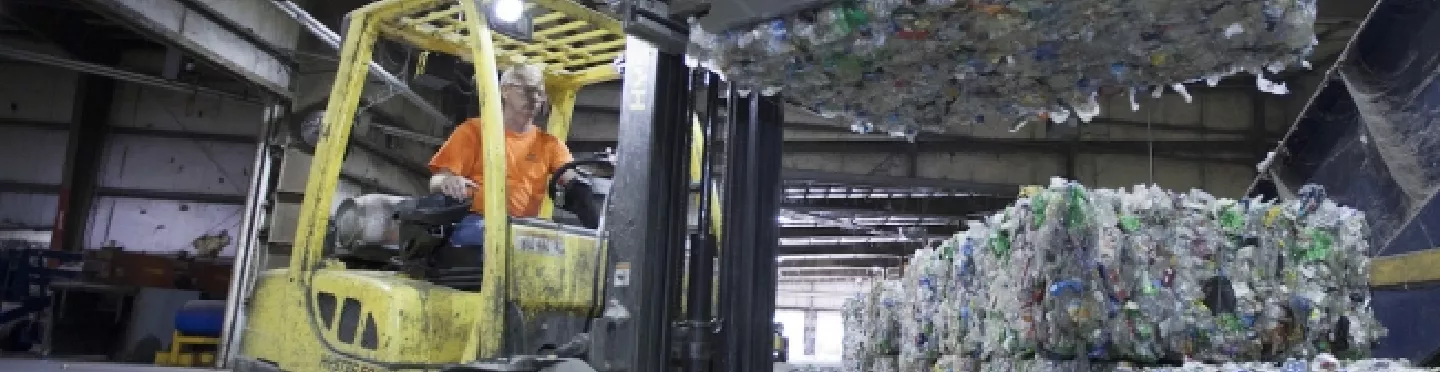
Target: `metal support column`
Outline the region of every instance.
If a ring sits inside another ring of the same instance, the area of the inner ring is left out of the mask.
[[[911,178],[919,178],[919,148],[918,144],[914,142],[909,142],[906,151],[906,177]]]
[[[780,97],[763,97],[753,94],[742,99],[732,92],[730,98],[732,123],[728,131],[724,215],[724,238],[721,253],[721,299],[720,316],[723,342],[719,351],[724,357],[722,370],[732,372],[760,371],[771,369],[772,338],[776,284],[776,247],[778,243],[778,227],[776,221],[780,196],[780,163],[783,115]]]
[[[266,245],[258,235],[265,224],[273,184],[276,179],[273,175],[273,166],[279,152],[269,142],[285,115],[285,105],[272,105],[266,107],[263,114],[252,167],[254,171],[251,176],[241,222],[237,249],[228,292],[225,315],[218,352],[217,368],[225,368],[238,353],[245,322],[245,305],[248,301],[256,276],[263,265],[263,257],[266,253]]]
[[[756,156],[752,157],[757,182],[754,187],[757,193],[754,215],[749,221],[756,225],[754,240],[751,246],[756,256],[755,264],[747,274],[755,278],[750,294],[756,299],[750,303],[755,329],[749,336],[755,339],[754,345],[759,357],[747,371],[771,370],[772,366],[773,330],[778,274],[777,255],[778,241],[780,234],[777,219],[781,199],[783,128],[783,101],[780,96],[762,97],[752,97],[750,113],[753,149]]]
[[[82,75],[77,82],[73,117],[66,152],[66,159],[50,248],[71,251],[78,251],[83,249],[86,226],[95,197],[95,190],[99,187],[98,170],[103,156],[109,128],[108,124],[117,84],[113,78],[96,75]],[[85,50],[84,59],[97,63],[112,64],[119,61],[119,52],[115,48],[87,43],[91,48]]]
[[[644,39],[628,36],[624,58],[624,83],[620,117],[618,157],[613,199],[623,201],[612,204],[607,214],[607,225],[614,226],[610,234],[604,316],[594,333],[598,343],[608,348],[593,361],[598,370],[645,372],[666,370],[671,342],[671,322],[678,320],[687,204],[689,193],[689,162],[690,136],[686,89],[688,70],[680,54],[661,51]]]
[[[816,337],[818,322],[818,312],[814,307],[814,297],[809,297],[809,306],[804,310],[803,347],[803,355],[812,356],[816,355],[817,343]]]

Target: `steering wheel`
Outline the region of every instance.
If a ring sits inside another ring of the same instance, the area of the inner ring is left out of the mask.
[[[608,159],[593,159],[589,160],[577,160],[569,162],[562,166],[553,173],[550,178],[548,184],[547,196],[558,203],[564,200],[558,197],[560,190],[565,186],[560,184],[560,177],[568,171],[573,170],[582,176],[587,177],[592,176],[590,173],[580,169],[580,167],[587,166],[596,166],[607,167],[613,169],[615,165],[613,161]]]

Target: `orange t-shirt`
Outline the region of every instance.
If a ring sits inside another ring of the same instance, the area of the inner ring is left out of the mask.
[[[555,137],[535,127],[523,133],[506,130],[507,204],[509,215],[516,217],[533,217],[537,215],[545,197],[551,175],[559,168],[573,159],[568,147]],[[473,181],[484,188],[483,169],[484,163],[480,120],[472,118],[459,125],[454,132],[429,162],[429,170],[436,172],[443,168]],[[471,211],[484,215],[484,199],[480,190],[476,190]]]

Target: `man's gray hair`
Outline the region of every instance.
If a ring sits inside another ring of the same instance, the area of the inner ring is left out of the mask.
[[[515,64],[503,69],[499,81],[499,86],[513,85],[526,87],[532,89],[539,94],[538,99],[543,103],[549,102],[548,93],[545,88],[544,79],[544,68],[538,64]],[[532,120],[538,124],[548,122],[551,107],[547,104],[542,104],[534,113]]]

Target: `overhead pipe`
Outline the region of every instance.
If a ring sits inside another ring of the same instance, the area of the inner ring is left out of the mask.
[[[288,0],[271,0],[271,2],[292,18],[298,22],[313,35],[332,49],[339,53],[341,43],[341,36],[313,17],[299,6]],[[447,125],[452,120],[412,90],[405,83],[372,60],[369,64],[368,72],[378,77],[385,83],[396,89],[398,94],[404,97],[432,117],[436,125]],[[413,137],[399,136],[412,139]]]

